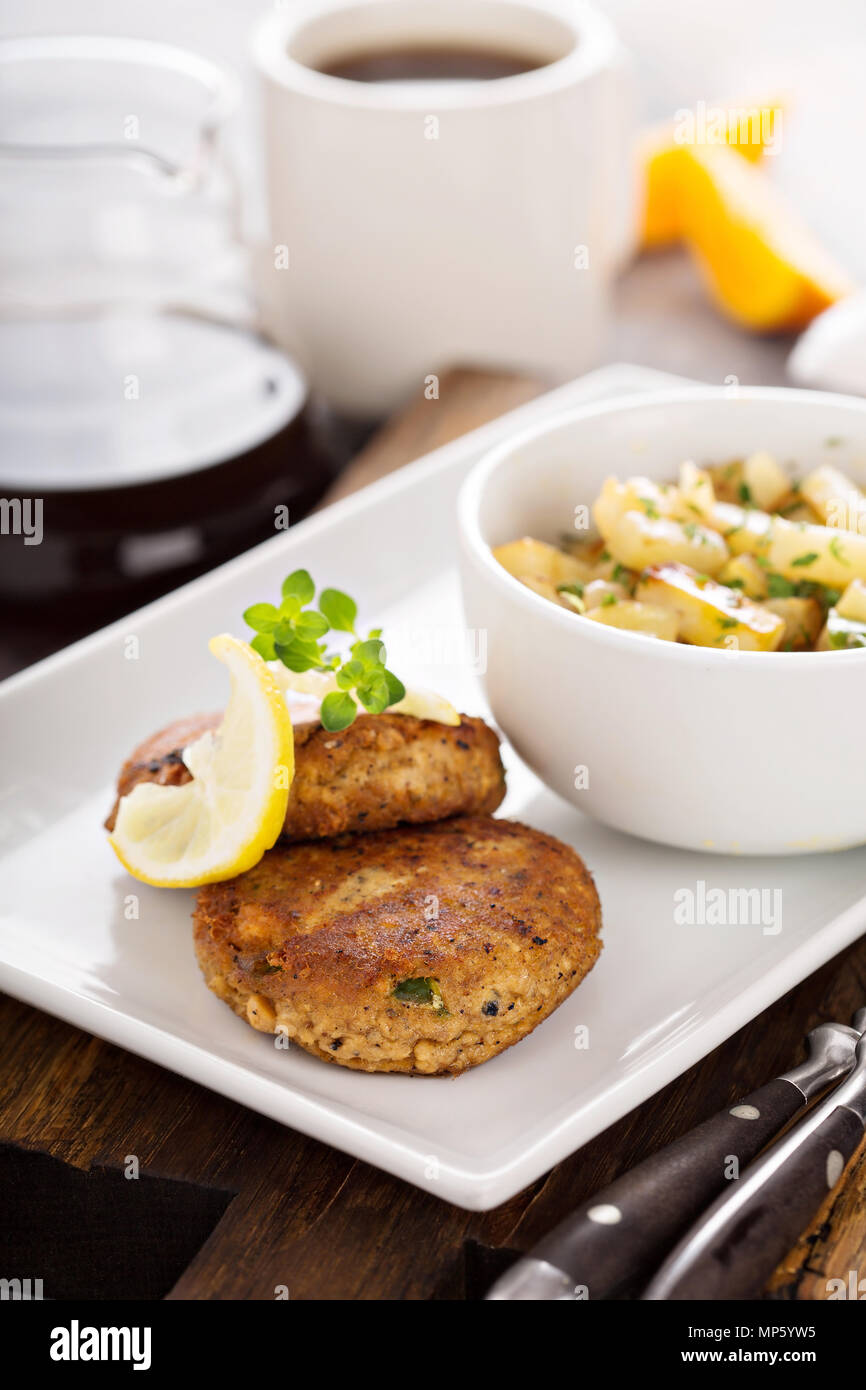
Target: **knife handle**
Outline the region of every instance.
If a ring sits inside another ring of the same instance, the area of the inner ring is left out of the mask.
[[[843,1104],[835,1108],[822,1123],[798,1141],[793,1135],[773,1147],[743,1179],[744,1186],[723,1194],[661,1267],[643,1297],[648,1300],[730,1300],[757,1297],[780,1260],[787,1254],[838,1181],[845,1166],[863,1139],[863,1120]]]
[[[575,1210],[531,1251],[531,1256],[566,1272],[576,1285],[585,1286],[591,1299],[613,1298],[629,1287],[641,1287],[677,1239],[725,1186],[733,1157],[742,1169],[804,1105],[804,1094],[791,1082],[779,1077],[704,1122],[623,1175]]]

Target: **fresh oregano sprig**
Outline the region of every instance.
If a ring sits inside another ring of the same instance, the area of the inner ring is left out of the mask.
[[[364,639],[356,632],[357,606],[351,597],[337,589],[323,589],[319,595],[318,607],[312,607],[316,591],[313,579],[305,569],[293,571],[283,582],[279,607],[269,603],[255,603],[243,613],[244,620],[256,633],[250,644],[266,661],[278,660],[295,673],[314,670],[334,675],[338,689],[325,696],[321,706],[321,723],[329,731],[339,731],[349,726],[358,714],[358,701],[369,713],[378,714],[403,699],[406,692],[402,683],[386,666],[387,656],[380,629],[372,629]],[[347,633],[355,638],[346,657],[328,651],[323,639],[331,630]]]

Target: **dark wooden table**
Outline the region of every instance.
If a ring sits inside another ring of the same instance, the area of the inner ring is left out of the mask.
[[[53,1248],[61,1287],[45,1294],[113,1290],[117,1297],[145,1291],[178,1299],[476,1299],[513,1250],[526,1249],[587,1195],[703,1118],[793,1064],[807,1029],[826,1018],[846,1019],[866,1002],[866,938],[833,960],[673,1083],[502,1207],[484,1215],[466,1212],[10,998],[0,998],[0,1135],[13,1203],[32,1206],[17,1223],[18,1258],[28,1229]],[[348,491],[531,397],[542,387],[531,381],[466,372],[443,376],[438,402],[419,401],[375,438],[338,484],[337,492]],[[866,1144],[811,1226],[773,1276],[767,1296],[791,1300],[825,1299],[828,1280],[866,1269]],[[138,1163],[144,1197],[134,1213],[124,1215],[122,1171]],[[179,1225],[188,1232],[188,1249],[172,1249],[164,1269],[158,1261]],[[38,1247],[21,1273],[40,1276]],[[38,1216],[32,1205],[40,1182],[46,1185]],[[98,1188],[107,1196],[88,1202],[87,1192]],[[460,1078],[416,1084],[460,1085]],[[63,1231],[71,1252],[63,1266]],[[36,1152],[62,1161],[50,1166]]]

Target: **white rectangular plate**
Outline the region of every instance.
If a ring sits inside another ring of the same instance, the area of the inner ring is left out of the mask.
[[[190,924],[193,893],[160,891],[135,883],[119,868],[101,828],[118,765],[140,738],[178,715],[220,707],[225,697],[221,668],[206,654],[206,640],[217,631],[246,632],[240,616],[246,605],[274,594],[286,572],[303,564],[319,583],[344,587],[362,600],[362,621],[384,626],[392,665],[410,683],[437,687],[469,713],[485,713],[463,632],[455,559],[454,501],[460,482],[482,451],[509,432],[556,410],[613,394],[670,384],[672,379],[637,367],[604,369],[523,407],[297,526],[223,568],[4,683],[0,695],[5,793],[0,806],[0,986],[12,994],[467,1208],[488,1209],[505,1200],[680,1073],[866,929],[866,850],[774,861],[738,860],[667,850],[597,826],[548,792],[506,748],[510,790],[502,811],[573,843],[595,875],[603,906],[605,951],[595,970],[567,1002],[526,1040],[489,1063],[452,1080],[364,1074],[328,1065],[255,1032],[205,989],[193,958]],[[773,936],[752,925],[722,931],[674,924],[674,894],[703,880],[710,887],[773,887],[782,891],[782,930]],[[557,717],[551,692],[546,717]]]

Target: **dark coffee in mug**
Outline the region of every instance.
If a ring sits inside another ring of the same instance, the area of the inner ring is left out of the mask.
[[[443,44],[439,45],[392,46],[345,55],[316,64],[316,70],[327,75],[364,83],[452,81],[487,81],[529,72],[548,65],[548,60],[517,52],[477,46]]]

